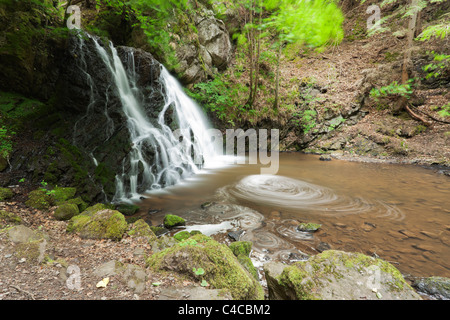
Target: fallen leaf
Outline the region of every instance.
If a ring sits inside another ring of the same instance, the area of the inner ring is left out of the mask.
[[[108,286],[109,281],[109,277],[105,278],[98,282],[96,286],[98,288],[106,288],[107,284]]]

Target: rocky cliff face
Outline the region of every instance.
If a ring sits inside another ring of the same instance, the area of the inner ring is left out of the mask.
[[[126,169],[129,165],[125,159],[130,151],[131,145],[127,123],[112,75],[96,50],[94,42],[85,36],[81,38],[72,34],[51,51],[51,44],[47,43],[51,56],[58,54],[58,58],[49,66],[50,74],[45,74],[45,70],[34,70],[52,80],[38,96],[43,99],[51,97],[46,103],[39,103],[37,108],[42,109],[34,118],[23,120],[27,129],[19,133],[20,140],[10,160],[10,165],[4,172],[1,184],[13,184],[26,175],[28,181],[38,182],[43,180],[52,184],[75,186],[86,201],[99,200],[111,200],[115,192],[115,174]],[[146,106],[145,112],[149,118],[157,118],[163,104],[163,90],[159,80],[161,65],[148,52],[128,47],[118,47],[117,52],[124,66],[133,66],[134,70],[126,70],[136,76],[136,85],[141,93],[142,104]],[[5,90],[14,90],[17,82],[25,82],[28,76],[26,73],[15,73],[16,80],[8,85],[3,82],[1,88]],[[39,88],[35,82],[30,87],[26,87],[21,93],[33,96],[33,92]],[[21,68],[22,60],[10,61],[10,68]],[[166,122],[170,125],[173,119],[168,111]],[[153,155],[149,152],[146,156],[151,163]],[[101,43],[109,51],[108,44]]]
[[[192,41],[185,41],[188,39],[180,39],[185,44],[179,45],[174,44],[177,58],[180,62],[178,67],[176,68],[176,72],[181,75],[181,81],[186,85],[204,81],[215,72],[226,69],[232,57],[233,49],[230,39],[230,35],[223,21],[216,18],[214,12],[210,10],[204,9],[197,12],[193,18],[197,32],[193,37]]]

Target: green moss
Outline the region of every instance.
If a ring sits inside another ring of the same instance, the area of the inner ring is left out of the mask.
[[[242,267],[235,256],[228,247],[204,235],[196,235],[186,240],[182,241],[170,248],[164,250],[151,256],[147,261],[147,265],[155,271],[163,271],[176,270],[177,273],[197,281],[205,280],[213,287],[219,289],[225,289],[229,291],[234,299],[264,299],[264,294],[261,285],[246,271]],[[193,268],[201,268],[205,271],[203,275],[199,276],[192,272]]]
[[[4,201],[9,199],[13,197],[13,193],[11,189],[7,188],[0,188],[0,201]]]
[[[250,254],[252,247],[252,242],[246,241],[238,241],[231,243],[229,246],[230,249],[236,257],[242,254],[248,257]]]
[[[97,212],[98,211],[108,209],[114,209],[114,205],[108,204],[98,203],[85,209],[82,213],[82,214],[87,215],[91,215]]]
[[[413,290],[406,282],[400,272],[391,264],[383,260],[370,257],[360,253],[347,253],[333,250],[329,250],[312,257],[307,261],[298,262],[285,268],[282,273],[278,278],[279,284],[285,287],[287,294],[291,297],[297,299],[321,299],[315,288],[323,287],[326,280],[333,281],[332,279],[340,279],[344,277],[346,271],[341,267],[343,266],[348,269],[356,270],[362,274],[366,273],[368,268],[377,267],[387,275],[383,278],[387,280],[383,284],[388,286],[391,291],[399,292],[406,288]]]
[[[79,213],[79,209],[77,205],[75,204],[66,203],[61,205],[55,210],[54,215],[55,219],[60,220],[69,220],[74,216],[78,215]]]
[[[320,300],[318,297],[311,293],[315,285],[314,281],[309,277],[308,273],[301,269],[295,266],[287,266],[283,271],[278,280],[280,284],[286,288],[286,292],[293,298],[301,300]]]
[[[247,255],[243,254],[239,254],[237,257],[237,259],[242,266],[255,278],[255,280],[259,281],[259,277],[257,269],[254,266],[251,260]]]
[[[176,239],[178,241],[182,241],[187,239],[191,236],[190,232],[186,231],[181,231],[179,232],[174,235],[174,239]]]
[[[22,219],[14,214],[3,210],[0,210],[0,228],[4,228],[10,225],[17,225],[22,223]]]
[[[321,224],[309,223],[302,223],[298,225],[297,230],[302,231],[312,232],[316,231],[321,228]]]
[[[76,188],[68,187],[62,188],[64,187],[55,187],[57,188],[53,189],[53,194],[52,194],[57,205],[58,204],[62,203],[74,197],[76,193]]]
[[[130,231],[128,231],[128,235],[138,237],[144,237],[148,238],[149,242],[157,239],[156,235],[154,234],[150,227],[143,219],[138,220],[132,224]]]
[[[41,239],[40,240],[30,241],[29,242],[16,244],[15,249],[15,256],[20,259],[25,258],[27,263],[32,264],[36,264],[41,263],[44,259],[44,252],[46,241],[47,240]]]
[[[51,195],[47,194],[46,190],[41,189],[37,189],[29,193],[28,198],[28,199],[25,203],[27,206],[35,208],[40,210],[44,210],[48,209],[55,204],[54,199]]]
[[[78,231],[83,229],[89,222],[90,220],[90,216],[82,214],[71,218],[66,228],[66,231],[69,233],[73,233],[78,232]]]
[[[70,219],[69,223],[66,230],[71,233],[75,232],[80,234],[81,238],[94,239],[104,239],[121,240],[128,227],[125,217],[119,212],[114,210],[107,209],[101,210],[92,213],[86,214],[86,210],[85,212]]]
[[[178,216],[169,214],[167,215],[166,215],[163,222],[164,226],[164,227],[169,229],[178,226],[184,226],[186,223],[184,219]]]
[[[115,192],[115,176],[116,176],[115,172],[110,169],[105,163],[101,162],[100,162],[95,169],[94,174],[94,179],[102,185],[105,192],[109,194],[114,194]]]
[[[79,212],[82,212],[86,210],[88,206],[86,202],[83,201],[81,197],[77,197],[77,198],[70,199],[65,202],[66,203],[72,204],[76,204],[78,206]]]
[[[120,212],[126,216],[131,216],[135,214],[139,209],[139,206],[134,205],[130,204],[120,204],[116,209]]]
[[[66,161],[68,161],[74,171],[74,181],[75,185],[79,184],[84,182],[88,176],[88,172],[85,166],[85,161],[79,149],[71,144],[65,139],[61,138],[57,146],[61,152]]]

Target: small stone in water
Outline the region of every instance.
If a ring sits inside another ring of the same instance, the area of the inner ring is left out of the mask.
[[[298,225],[297,230],[300,231],[314,232],[321,228],[321,224],[309,223],[302,223]]]
[[[240,237],[244,232],[243,230],[239,230],[237,231],[232,231],[228,233],[228,236],[235,241],[239,241]]]

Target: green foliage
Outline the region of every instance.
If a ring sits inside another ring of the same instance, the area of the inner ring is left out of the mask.
[[[306,134],[308,133],[316,127],[317,123],[316,121],[317,117],[317,113],[315,110],[311,109],[308,109],[304,110],[296,110],[292,112],[294,119],[290,120],[293,122],[297,125],[302,127],[304,133]]]
[[[199,275],[203,275],[205,274],[205,270],[202,268],[195,268],[194,266],[193,270],[194,274],[198,276]]]
[[[13,146],[12,137],[15,133],[16,132],[11,132],[7,127],[3,126],[1,127],[0,128],[0,157],[4,158],[5,159],[9,159],[10,155],[11,154],[13,150]]]
[[[317,113],[315,110],[304,110],[304,111],[300,113],[301,118],[301,122],[303,126],[304,130],[304,133],[308,133],[313,129],[314,129],[316,125],[316,121]]]
[[[442,72],[447,69],[450,68],[450,55],[442,54],[436,54],[433,50],[431,53],[433,56],[433,62],[427,65],[422,68],[427,74],[425,78],[426,79],[433,78],[437,78],[442,75]]]
[[[400,84],[396,81],[393,81],[390,85],[379,88],[373,88],[370,93],[371,97],[373,97],[377,102],[380,98],[384,98],[390,96],[400,96],[404,97],[409,98],[410,96],[413,92],[413,85],[414,79],[409,79],[407,83],[405,84]]]
[[[445,39],[448,35],[450,31],[450,24],[446,24],[442,23],[442,24],[433,25],[426,28],[423,31],[417,38],[417,40],[423,41],[427,41],[434,37],[436,38]]]
[[[242,107],[241,100],[242,95],[248,91],[248,88],[239,84],[232,84],[225,81],[223,76],[217,76],[215,79],[207,82],[199,83],[194,86],[192,91],[188,91],[188,94],[202,105],[205,111],[213,113],[216,117],[222,121],[227,121],[232,124],[239,116],[238,111],[246,112],[249,111]]]
[[[440,107],[435,107],[434,110],[443,118],[450,117],[450,103],[447,104]]]
[[[278,33],[280,41],[291,43],[303,43],[312,47],[321,47],[331,42],[340,42],[343,38],[342,24],[344,20],[344,16],[334,0],[329,0],[302,1],[298,0],[266,0],[265,5],[268,10],[273,11],[272,15],[265,20],[264,28],[272,28]]]
[[[180,23],[180,21],[188,21],[187,28],[190,32],[197,32],[194,24],[190,23],[189,13],[194,12],[194,2],[187,0],[181,0],[177,1],[167,0],[130,0],[125,3],[130,7],[137,22],[133,26],[138,26],[142,29],[148,40],[152,52],[160,59],[164,60],[167,67],[172,68],[177,65],[177,61],[174,50],[170,44],[173,39],[173,33],[177,34],[177,30],[185,23]],[[179,21],[174,21],[175,16]]]

